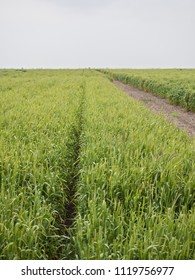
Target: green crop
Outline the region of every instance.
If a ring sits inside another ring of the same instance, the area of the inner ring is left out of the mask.
[[[68,190],[71,178],[72,162],[71,154],[74,149],[74,128],[77,124],[77,117],[80,106],[80,98],[82,91],[82,78],[71,77],[63,72],[37,71],[20,72],[12,71],[6,76],[1,78],[0,104],[1,108],[0,137],[0,180],[1,184],[0,223],[0,259],[41,259],[57,257],[65,240],[64,227],[66,215],[66,209]]]
[[[103,74],[93,70],[0,70],[0,249],[0,259],[191,259],[195,258],[194,233],[195,215],[194,206],[195,158],[194,139],[167,122],[162,116],[157,116],[143,105],[127,96],[115,87]]]
[[[186,259],[194,257],[194,224],[193,191],[195,179],[195,156],[194,145],[185,134],[168,123],[161,117],[157,116],[142,105],[127,96],[112,86],[108,80],[101,77],[93,77],[88,80],[86,91],[86,107],[84,111],[83,142],[80,157],[80,177],[77,204],[77,218],[73,238],[76,248],[76,258],[81,259]]]

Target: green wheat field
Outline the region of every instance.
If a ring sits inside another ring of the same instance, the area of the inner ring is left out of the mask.
[[[179,104],[188,110],[195,111],[195,70],[104,70],[98,71],[89,69],[81,70],[0,70],[0,259],[16,260],[42,260],[124,260],[195,259],[195,209],[194,205],[195,175],[195,140],[168,122],[164,117],[153,112],[115,87],[111,81],[113,77],[169,99],[171,103]]]

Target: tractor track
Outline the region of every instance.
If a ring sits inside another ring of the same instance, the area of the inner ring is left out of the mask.
[[[155,96],[151,93],[140,90],[130,85],[124,84],[122,82],[115,80],[113,80],[113,84],[118,88],[122,90],[128,94],[129,96],[138,100],[145,104],[148,107],[155,112],[159,114],[163,114],[167,119],[181,129],[186,131],[191,137],[195,136],[195,113],[186,111],[184,108],[171,104],[168,103],[168,100]]]

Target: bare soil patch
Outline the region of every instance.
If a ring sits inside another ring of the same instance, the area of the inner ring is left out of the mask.
[[[148,107],[159,114],[162,114],[166,116],[168,120],[175,124],[178,127],[188,132],[191,136],[195,136],[195,113],[191,112],[188,112],[184,109],[180,107],[175,105],[169,104],[167,100],[159,97],[157,97],[150,93],[137,89],[132,86],[124,84],[118,81],[114,80],[113,83],[120,89],[124,91],[130,96],[142,102]]]

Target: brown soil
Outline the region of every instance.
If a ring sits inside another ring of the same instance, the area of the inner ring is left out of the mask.
[[[129,85],[127,85],[115,80],[115,81],[112,82],[120,89],[124,91],[130,96],[142,102],[148,107],[157,113],[165,115],[169,121],[170,120],[173,123],[178,127],[188,132],[191,136],[195,136],[195,113],[185,111],[185,109],[175,105],[169,104],[167,100],[159,97],[157,97],[149,93],[135,88]]]

